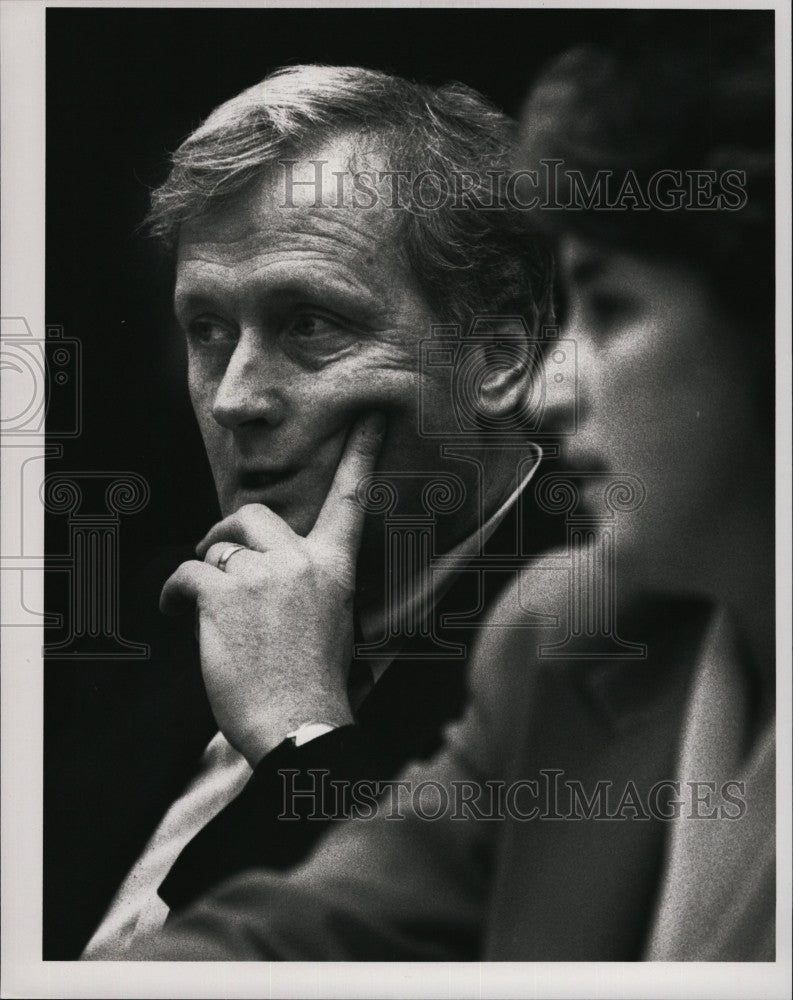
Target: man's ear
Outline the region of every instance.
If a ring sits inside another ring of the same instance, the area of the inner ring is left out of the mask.
[[[519,412],[525,408],[531,389],[530,384],[532,367],[529,363],[527,347],[514,344],[495,346],[488,351],[487,370],[483,375],[479,386],[480,406],[482,413],[492,419],[500,419]]]
[[[478,380],[478,409],[487,420],[502,421],[525,413],[532,397],[533,380],[537,377],[536,345],[523,336],[495,340],[491,343],[481,345],[480,376]]]

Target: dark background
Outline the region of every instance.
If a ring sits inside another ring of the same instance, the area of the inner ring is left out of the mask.
[[[156,617],[156,593],[168,572],[161,565],[139,575],[160,552],[195,543],[218,517],[209,473],[184,386],[184,362],[170,316],[170,276],[155,246],[139,232],[151,189],[165,177],[168,153],[219,103],[262,78],[275,66],[305,62],[352,63],[382,69],[431,83],[459,79],[480,90],[509,113],[517,113],[533,77],[548,59],[573,43],[609,38],[627,12],[378,10],[358,11],[51,9],[47,11],[47,319],[82,344],[82,435],[64,442],[63,457],[49,464],[48,470],[134,471],[149,482],[152,497],[143,512],[121,519],[122,635],[153,646],[149,661],[49,661],[45,676],[45,765],[44,958],[77,958],[118,884],[183,781],[185,761],[196,756],[211,730],[195,661],[187,677],[176,668],[187,638]],[[65,518],[54,516],[48,521],[48,552],[62,549]],[[63,612],[66,596],[56,578],[47,588],[48,610]]]

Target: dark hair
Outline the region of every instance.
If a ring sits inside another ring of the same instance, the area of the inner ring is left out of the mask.
[[[414,202],[399,203],[403,251],[427,299],[441,320],[467,324],[476,313],[520,312],[535,331],[552,319],[552,257],[542,242],[502,200],[491,211],[476,207],[475,201],[486,204],[495,191],[490,171],[505,173],[511,167],[515,146],[516,125],[475,91],[459,83],[432,88],[377,71],[354,67],[309,65],[281,69],[216,109],[175,151],[168,180],[153,193],[148,228],[173,251],[182,225],[236,194],[291,155],[313,151],[321,143],[343,135],[353,135],[361,146],[374,140],[390,168],[411,171],[415,175],[427,171],[452,183],[454,176],[467,171],[475,181],[467,206],[445,205],[429,212]]]
[[[532,219],[541,230],[557,234],[571,229],[596,240],[690,261],[708,274],[720,297],[745,315],[767,314],[774,302],[773,155],[773,12],[714,12],[706,14],[657,12],[629,17],[625,32],[608,47],[585,46],[563,53],[541,75],[531,93],[522,117],[520,166],[537,169],[541,160],[560,159],[565,170],[575,170],[592,179],[598,170],[633,171],[641,183],[659,170],[745,170],[747,202],[739,210],[667,211],[652,206],[649,211],[537,210]]]

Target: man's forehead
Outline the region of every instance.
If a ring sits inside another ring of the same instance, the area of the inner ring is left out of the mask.
[[[180,232],[180,250],[188,244],[222,243],[240,243],[276,237],[279,233],[292,231],[324,237],[337,229],[348,229],[354,243],[356,234],[363,240],[393,239],[396,213],[388,209],[386,197],[351,197],[353,177],[365,171],[371,179],[366,182],[382,187],[387,169],[387,158],[374,142],[351,136],[342,136],[304,151],[285,155],[233,196],[219,201],[199,216],[185,223]]]
[[[327,204],[336,204],[339,185],[350,181],[354,175],[364,172],[374,175],[374,184],[382,183],[383,176],[388,170],[389,159],[380,140],[374,136],[345,134],[319,145],[281,157],[270,173],[272,193],[277,200],[300,207],[314,206],[319,186]]]

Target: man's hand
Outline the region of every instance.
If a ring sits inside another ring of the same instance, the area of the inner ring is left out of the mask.
[[[210,703],[220,730],[253,767],[293,729],[308,720],[343,725],[353,720],[345,689],[353,642],[352,614],[356,564],[365,515],[355,496],[358,481],[372,470],[382,442],[385,423],[381,414],[372,414],[358,422],[351,431],[332,484],[314,528],[306,538],[300,537],[275,513],[262,504],[249,504],[214,526],[195,551],[206,560],[184,562],[164,585],[159,606],[167,614],[176,614],[196,606],[203,677]],[[246,546],[233,554],[222,572],[216,563],[232,542]]]

